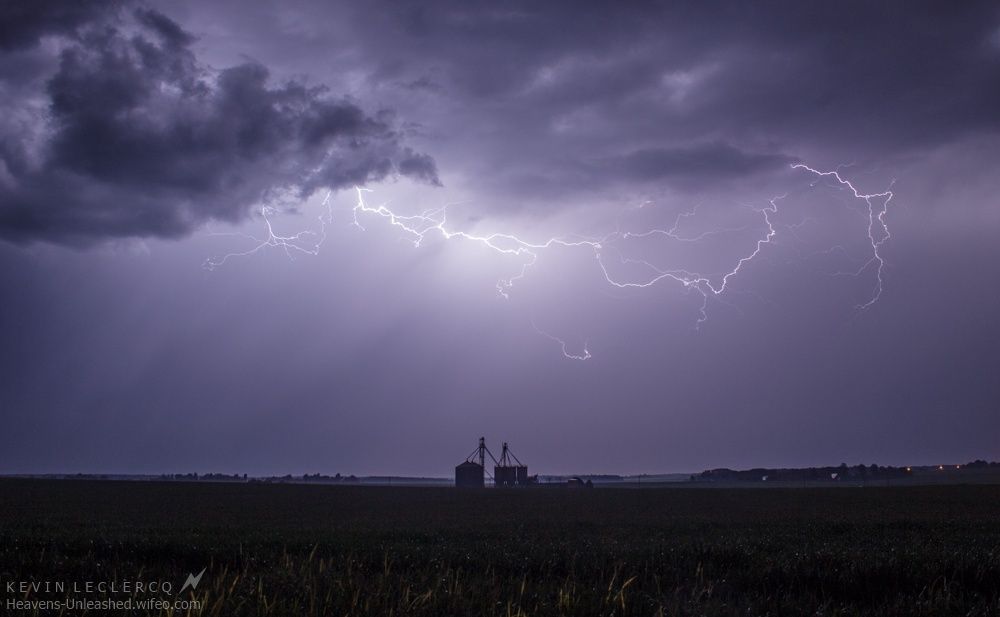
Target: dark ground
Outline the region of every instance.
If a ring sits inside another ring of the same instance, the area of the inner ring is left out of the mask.
[[[0,572],[2,600],[54,598],[62,594],[8,592],[7,581],[168,579],[176,592],[187,575],[208,567],[194,597],[204,602],[204,614],[231,615],[671,615],[1000,615],[1000,486],[791,489],[659,489],[573,490],[562,488],[466,491],[447,488],[395,488],[219,483],[57,481],[0,479]]]

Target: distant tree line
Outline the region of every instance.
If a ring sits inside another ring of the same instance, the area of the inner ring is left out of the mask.
[[[1000,468],[1000,462],[989,462],[982,460],[978,459],[967,464],[963,467],[973,469]]]
[[[821,481],[893,479],[911,477],[915,470],[952,469],[952,466],[941,466],[903,467],[859,464],[852,466],[843,463],[838,466],[811,467],[805,468],[755,468],[744,470],[736,470],[725,468],[707,470],[690,477],[691,481]],[[1000,463],[977,460],[953,467],[957,470],[995,469],[1000,468]]]
[[[313,474],[305,474],[300,478],[295,478],[289,475],[284,476],[280,478],[272,478],[272,480],[283,481],[293,481],[316,482],[329,483],[346,482],[351,483],[360,481],[354,474],[344,476],[338,472],[333,476],[317,473]]]
[[[195,473],[185,474],[161,474],[160,479],[165,480],[188,481],[248,482],[263,482],[272,483],[291,482],[300,483],[304,482],[331,483],[338,483],[342,482],[353,483],[360,480],[354,475],[345,476],[339,473],[332,476],[318,473],[295,476],[288,474],[282,476],[250,477],[246,474],[234,474],[212,473],[201,474]]]

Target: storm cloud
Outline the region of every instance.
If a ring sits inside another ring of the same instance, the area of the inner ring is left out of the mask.
[[[689,178],[703,172],[713,177],[721,174],[737,176],[768,169],[784,168],[794,160],[790,157],[773,154],[761,154],[745,152],[726,144],[715,143],[689,148],[660,148],[640,149],[609,161],[605,165],[619,170],[623,173],[643,180],[660,180],[675,177]]]
[[[515,197],[490,207],[497,216],[528,203],[539,210],[572,207],[584,196],[608,195],[621,199],[623,188],[656,191],[665,187],[698,191],[713,182],[777,172],[781,165],[740,165],[736,159],[776,162],[807,159],[818,164],[884,165],[942,146],[1000,131],[1000,43],[1000,8],[984,1],[952,6],[929,2],[821,5],[781,2],[762,7],[741,3],[645,3],[614,7],[590,2],[512,3],[503,4],[446,2],[406,6],[379,2],[328,8],[306,0],[298,5],[303,14],[328,14],[328,19],[308,20],[289,17],[276,29],[277,11],[260,8],[231,29],[246,41],[267,39],[260,50],[287,70],[358,71],[366,77],[357,88],[359,95],[407,109],[407,117],[421,124],[421,143],[430,147],[444,174]],[[348,52],[315,62],[315,47],[302,41],[319,41]],[[224,2],[192,9],[198,15],[230,15],[236,5]],[[650,162],[673,152],[685,160],[665,167]]]
[[[0,122],[0,236],[18,242],[37,240],[81,244],[117,237],[179,237],[208,221],[238,222],[262,203],[300,200],[319,189],[339,189],[400,175],[431,184],[439,183],[434,159],[407,147],[393,114],[384,110],[372,114],[326,88],[291,80],[275,83],[265,65],[252,61],[216,71],[203,65],[192,50],[195,37],[166,16],[151,9],[117,4],[11,4],[3,10],[15,13],[0,39],[4,48],[41,63],[40,57],[57,54],[54,74],[42,80],[32,74],[6,77],[2,84],[9,113]]]

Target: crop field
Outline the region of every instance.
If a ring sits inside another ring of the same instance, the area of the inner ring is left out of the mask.
[[[106,482],[0,479],[0,582],[6,614],[58,614],[40,608],[12,610],[9,602],[58,598],[69,593],[19,587],[26,582],[170,580],[173,596],[200,601],[201,610],[131,609],[134,614],[273,615],[901,615],[1000,615],[1000,486],[792,489],[612,489],[574,490],[559,488],[465,491],[448,488],[416,488],[164,482]],[[90,592],[91,599],[149,596],[141,592],[106,589]],[[181,582],[205,569],[199,584],[180,593]]]

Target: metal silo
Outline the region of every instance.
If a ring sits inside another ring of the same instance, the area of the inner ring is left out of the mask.
[[[499,487],[521,486],[525,486],[529,484],[527,466],[523,465],[510,450],[508,444],[504,442],[502,448],[502,453],[499,461],[494,469],[494,477],[495,485]]]
[[[481,437],[477,448],[468,456],[466,461],[455,467],[455,486],[462,488],[483,488],[485,485],[485,454],[487,451],[484,438]]]

